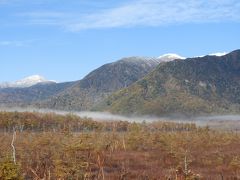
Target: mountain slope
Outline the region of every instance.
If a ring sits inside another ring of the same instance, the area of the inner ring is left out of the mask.
[[[42,100],[61,92],[62,91],[71,86],[76,82],[68,82],[66,83],[39,83],[33,86],[24,88],[6,88],[0,89],[0,106],[9,107],[26,106],[36,101]]]
[[[122,88],[127,87],[138,80],[143,77],[154,69],[159,63],[161,59],[148,58],[138,57],[131,57],[129,58],[125,58],[113,63],[106,64],[95,70],[89,74],[83,79],[79,81],[73,86],[69,88],[65,91],[55,96],[48,100],[40,102],[36,104],[38,107],[45,108],[57,109],[66,110],[88,110],[92,108],[95,104],[101,101],[106,97],[112,93]]]
[[[111,112],[128,114],[132,113],[141,114],[153,114],[157,115],[170,114],[195,114],[219,112],[239,112],[240,98],[240,50],[236,50],[224,56],[207,56],[199,58],[191,58],[184,60],[177,60],[160,64],[155,70],[145,77],[132,85],[115,93],[106,99],[96,107],[99,110],[106,110]]]

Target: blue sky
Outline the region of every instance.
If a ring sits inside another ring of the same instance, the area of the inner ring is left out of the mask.
[[[7,81],[13,81],[34,74],[39,74],[49,79],[60,81],[68,81],[80,79],[94,69],[106,63],[114,61],[127,56],[151,56],[156,57],[166,53],[175,53],[187,57],[195,56],[218,52],[228,52],[240,48],[240,0],[234,0],[127,0],[118,1],[108,0],[30,0],[0,0],[0,60],[1,64],[0,77],[0,82]]]

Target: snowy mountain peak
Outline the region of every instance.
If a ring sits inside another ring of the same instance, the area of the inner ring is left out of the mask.
[[[225,55],[229,53],[223,52],[218,52],[216,53],[212,53],[208,55],[212,56],[216,56],[220,57]]]
[[[186,58],[176,54],[172,53],[167,53],[169,54],[165,54],[163,55],[158,57],[158,60],[162,61],[160,62],[165,62],[172,61],[176,59],[186,59]]]
[[[34,76],[30,76],[20,80],[17,81],[13,84],[16,85],[18,87],[29,87],[36,84],[48,81],[43,77],[38,75],[32,75]]]
[[[29,87],[35,85],[39,83],[55,83],[55,81],[50,81],[39,75],[33,75],[28,77],[27,77],[20,80],[13,82],[9,82],[8,84],[8,82],[0,84],[0,88],[8,88],[12,87],[16,88],[14,87],[20,88]]]
[[[225,55],[229,53],[226,52],[215,52],[217,53],[212,53],[205,55],[195,56],[193,57],[198,57],[211,56],[215,56],[220,57]]]

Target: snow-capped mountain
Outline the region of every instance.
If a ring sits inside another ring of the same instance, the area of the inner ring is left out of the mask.
[[[37,75],[34,75],[27,77],[17,81],[13,82],[5,82],[0,84],[0,88],[19,88],[30,87],[37,84],[42,83],[57,83],[54,81],[48,80],[41,76]]]
[[[200,57],[199,58],[206,56],[215,56],[219,57],[224,56],[229,53],[225,52],[217,52],[215,53],[211,53],[206,55],[194,56],[194,58]]]
[[[176,54],[172,53],[170,53],[162,55],[157,58],[159,62],[165,62],[172,61],[176,59],[186,59],[186,58]]]
[[[216,56],[220,57],[225,55],[229,53],[223,52],[218,52],[216,53],[212,53],[208,55],[212,56]]]

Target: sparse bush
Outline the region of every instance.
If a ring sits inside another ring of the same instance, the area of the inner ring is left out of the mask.
[[[0,179],[7,180],[19,180],[23,179],[22,175],[21,174],[19,165],[15,165],[10,158],[5,158],[0,161]]]

